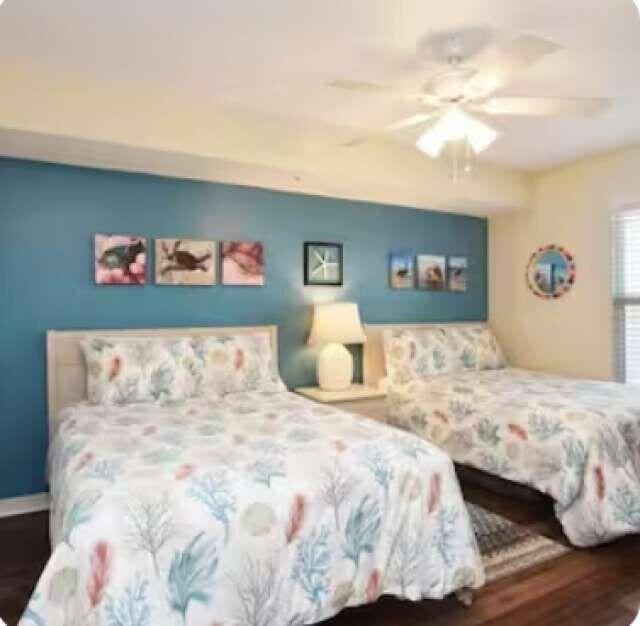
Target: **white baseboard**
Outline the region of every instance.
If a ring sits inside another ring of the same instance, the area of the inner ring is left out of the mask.
[[[30,513],[47,510],[49,507],[49,494],[45,492],[36,494],[11,498],[0,499],[0,518],[16,515]]]

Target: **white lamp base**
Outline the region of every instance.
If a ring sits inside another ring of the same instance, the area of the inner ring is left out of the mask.
[[[337,343],[329,343],[322,348],[318,356],[317,365],[317,374],[319,387],[325,391],[340,391],[349,388],[353,379],[353,359],[351,353],[346,349],[344,345]]]

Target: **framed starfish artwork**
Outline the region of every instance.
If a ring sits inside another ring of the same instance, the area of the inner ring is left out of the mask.
[[[304,285],[342,286],[343,282],[343,251],[342,244],[318,242],[304,242]]]

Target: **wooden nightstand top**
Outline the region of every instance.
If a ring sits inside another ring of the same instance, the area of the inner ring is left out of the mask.
[[[359,384],[354,384],[347,389],[339,391],[326,391],[322,390],[318,387],[304,387],[296,388],[295,392],[315,401],[323,403],[335,403],[382,398],[386,397],[386,392],[371,386]]]

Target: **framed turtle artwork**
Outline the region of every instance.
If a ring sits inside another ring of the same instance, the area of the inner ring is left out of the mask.
[[[216,281],[216,242],[212,241],[183,239],[156,239],[155,246],[155,282],[159,285],[214,285]]]
[[[138,236],[103,234],[96,234],[94,238],[94,260],[95,282],[99,285],[144,285],[146,281],[146,266],[147,244],[146,238]]]

